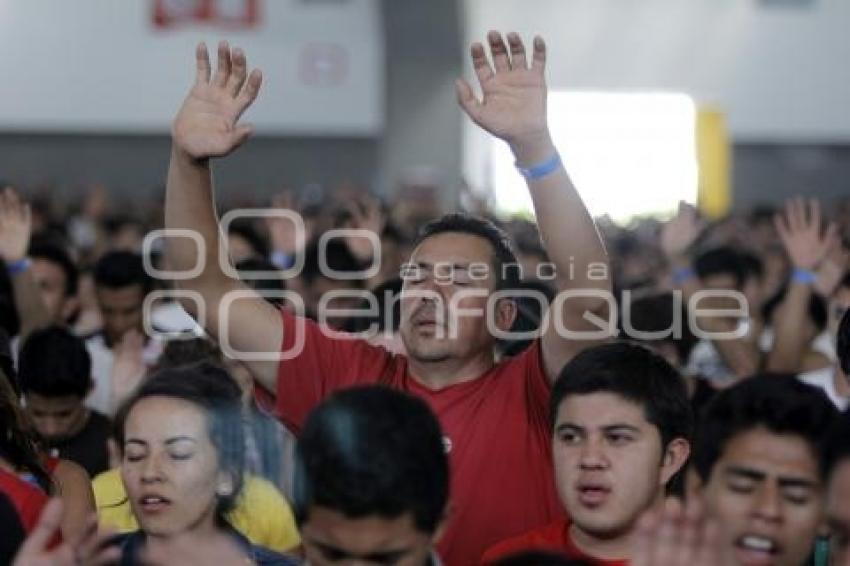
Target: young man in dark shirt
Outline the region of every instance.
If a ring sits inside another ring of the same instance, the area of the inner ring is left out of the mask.
[[[82,466],[92,478],[109,468],[108,448],[107,444],[111,430],[110,421],[104,416],[86,407],[84,401],[92,387],[91,362],[83,341],[63,328],[54,326],[33,332],[25,342],[19,356],[19,378],[21,391],[25,402],[25,410],[52,456],[70,460]]]

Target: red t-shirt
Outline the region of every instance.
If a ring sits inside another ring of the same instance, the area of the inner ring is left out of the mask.
[[[42,510],[46,505],[49,499],[44,491],[13,474],[0,468],[0,491],[6,495],[15,507],[25,531],[28,535],[35,528]]]
[[[330,338],[314,323],[283,311],[284,335],[282,352],[290,351],[296,343],[297,332],[303,333],[304,347],[300,355],[280,363],[277,383],[276,412],[279,418],[297,434],[311,410],[333,391],[356,385],[381,384],[413,394],[423,399],[438,417],[449,448],[451,479],[451,500],[447,528],[438,545],[438,551],[447,566],[469,566],[478,562],[484,550],[494,543],[564,516],[554,486],[548,413],[550,386],[543,367],[539,343],[535,343],[520,355],[498,364],[479,378],[435,391],[426,388],[410,376],[406,358],[359,340]],[[295,324],[304,326],[296,331]]]
[[[492,564],[499,560],[518,553],[529,551],[546,551],[562,555],[567,558],[584,560],[593,566],[626,566],[630,563],[626,560],[606,560],[598,559],[588,556],[576,546],[570,535],[570,521],[562,519],[546,526],[503,541],[489,548],[484,554],[481,560],[482,564]]]

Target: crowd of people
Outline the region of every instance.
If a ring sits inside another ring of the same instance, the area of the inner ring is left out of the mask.
[[[479,127],[510,145],[534,203],[536,221],[500,218],[481,200],[467,194],[465,211],[443,214],[433,187],[404,187],[392,203],[345,184],[317,203],[307,191],[284,190],[265,203],[243,198],[218,215],[210,163],[235,151],[252,133],[239,119],[259,95],[263,74],[248,67],[245,52],[221,42],[213,70],[205,44],[196,51],[196,80],[174,121],[164,208],[130,216],[109,205],[109,190],[95,186],[80,203],[60,203],[54,194],[5,189],[0,196],[0,432],[0,563],[21,566],[100,564],[245,564],[523,565],[750,566],[850,565],[850,201],[823,204],[802,198],[710,220],[685,203],[670,221],[642,219],[626,227],[589,215],[547,130],[546,45],[538,36],[528,48],[517,34],[492,32],[470,52],[481,96],[462,78],[456,84],[459,105]]]

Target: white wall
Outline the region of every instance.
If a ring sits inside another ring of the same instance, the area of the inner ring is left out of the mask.
[[[692,95],[698,103],[717,104],[727,112],[731,131],[736,139],[768,141],[850,141],[850,0],[811,0],[805,8],[766,6],[759,0],[467,0],[467,40],[482,38],[488,29],[515,30],[528,34],[539,33],[546,38],[550,51],[549,82],[553,89],[626,89],[679,91]]]
[[[194,27],[160,31],[152,25],[150,0],[0,0],[0,76],[5,77],[0,92],[0,131],[48,131],[165,133],[194,76],[194,46],[203,39],[213,49],[219,39],[226,39],[246,49],[250,65],[262,68],[265,78],[263,91],[245,119],[256,124],[259,134],[369,136],[380,134],[384,121],[384,68],[383,35],[379,0],[349,0],[345,2],[305,2],[298,0],[262,0],[260,28],[244,31]],[[304,48],[312,44],[335,44],[347,51],[347,73],[337,86],[310,86],[299,80],[299,66]]]

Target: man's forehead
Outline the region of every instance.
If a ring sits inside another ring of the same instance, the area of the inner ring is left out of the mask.
[[[646,418],[645,409],[639,404],[610,392],[597,392],[588,394],[572,394],[565,397],[558,407],[556,427],[566,423],[581,426],[604,427],[622,424],[626,424],[637,427],[642,427],[650,425]]]
[[[420,242],[411,255],[411,262],[416,263],[420,262],[433,263],[442,262],[460,264],[476,262],[489,262],[493,254],[493,248],[489,241],[482,237],[476,235],[457,232],[444,232],[426,238]]]
[[[801,436],[790,434],[778,434],[761,428],[757,428],[734,435],[726,444],[720,458],[723,470],[745,471],[749,474],[781,480],[804,480],[819,483],[818,459],[808,441]]]

